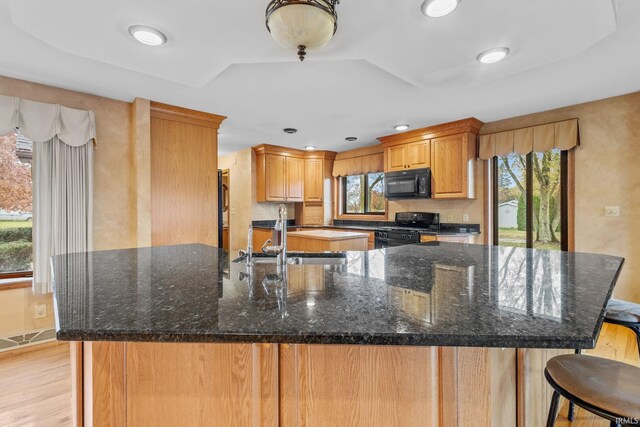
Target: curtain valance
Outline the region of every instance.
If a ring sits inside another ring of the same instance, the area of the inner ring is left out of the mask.
[[[334,161],[333,172],[334,177],[357,175],[384,171],[384,158],[383,153],[375,153],[366,155],[344,158],[338,158]]]
[[[19,127],[22,133],[28,138],[35,142],[45,142],[56,136],[67,145],[78,147],[83,145],[96,138],[95,116],[92,111],[74,109],[55,104],[42,103],[19,98],[0,95],[0,135],[6,135]]]
[[[502,132],[483,135],[480,136],[479,149],[479,158],[485,160],[490,159],[495,156],[504,156],[513,153],[525,155],[531,152],[545,152],[553,149],[566,150],[570,150],[579,144],[578,119],[572,119],[564,121],[524,128]]]

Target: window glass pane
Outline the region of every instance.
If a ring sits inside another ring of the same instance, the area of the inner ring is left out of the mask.
[[[552,150],[544,153],[534,153],[533,158],[533,238],[533,248],[561,250],[561,195],[560,174],[561,156],[559,150]]]
[[[368,201],[367,212],[376,213],[384,213],[385,209],[384,190],[384,173],[372,173],[367,175],[368,183],[368,188],[369,194]]]
[[[31,176],[32,142],[20,134],[14,133],[0,137],[0,274],[27,271],[32,271],[32,235],[31,231],[32,211],[32,185]]]
[[[364,213],[364,203],[365,175],[358,175],[356,176],[347,176],[345,179],[345,195],[346,193],[345,202],[345,213]]]
[[[498,180],[497,184],[498,206],[498,244],[503,246],[526,247],[526,188],[527,184],[526,179],[526,157],[514,153],[507,156],[497,158],[498,166]]]

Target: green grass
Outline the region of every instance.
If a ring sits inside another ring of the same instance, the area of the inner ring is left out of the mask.
[[[0,220],[0,229],[14,228],[23,227],[31,227],[33,222],[29,221],[14,221]]]
[[[513,247],[526,247],[526,232],[513,228],[499,228],[499,240],[501,245]],[[554,242],[544,243],[534,242],[534,249],[560,250],[560,243]]]

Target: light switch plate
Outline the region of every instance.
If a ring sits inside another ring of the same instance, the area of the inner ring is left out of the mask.
[[[463,222],[468,222],[469,220],[469,215],[466,213],[464,213],[463,216]]]
[[[620,207],[618,206],[605,206],[605,216],[608,217],[619,217],[620,215]]]

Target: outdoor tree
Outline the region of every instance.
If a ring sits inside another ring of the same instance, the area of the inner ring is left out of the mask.
[[[20,161],[17,155],[16,148],[16,134],[13,133],[6,136],[0,137],[0,210],[13,211],[23,211],[30,212],[32,204],[31,165]]]
[[[534,153],[532,162],[533,170],[533,229],[535,233],[536,241],[546,243],[559,241],[557,231],[560,224],[560,165],[560,153],[557,149],[541,153]],[[515,184],[518,191],[518,199],[526,193],[526,183],[525,179],[526,169],[526,157],[518,155],[509,157],[501,157],[499,167],[503,169]]]

